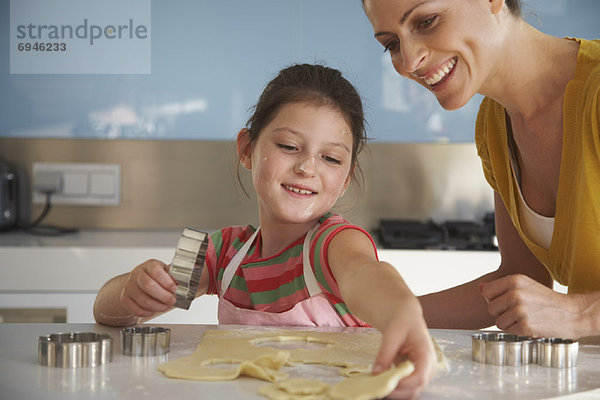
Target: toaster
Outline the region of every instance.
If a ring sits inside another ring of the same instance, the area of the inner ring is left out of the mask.
[[[18,219],[18,178],[16,169],[10,164],[6,162],[0,162],[0,231],[8,230],[16,226]]]

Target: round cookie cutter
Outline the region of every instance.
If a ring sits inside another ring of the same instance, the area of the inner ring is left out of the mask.
[[[177,245],[174,257],[170,266],[169,273],[176,282],[177,286],[175,294],[176,298],[175,307],[188,310],[195,297],[200,279],[205,259],[208,246],[209,236],[207,232],[202,231],[192,228],[186,227],[183,231]]]
[[[65,368],[88,367],[93,367],[108,363],[112,361],[112,345],[113,341],[111,335],[91,332],[73,332],[69,333],[57,333],[38,337],[38,362],[40,365]]]
[[[535,361],[534,346],[534,341],[531,337],[502,333],[474,333],[472,336],[472,356],[473,360],[481,363],[496,365],[520,366],[529,364]]]
[[[560,368],[570,368],[576,366],[578,351],[578,342],[570,339],[552,338],[541,338],[536,340],[537,358],[537,364],[547,367]]]
[[[157,327],[132,327],[130,328],[125,328],[121,330],[121,338],[122,354],[130,356],[149,357],[166,355],[170,349],[170,337],[171,331],[169,328]]]

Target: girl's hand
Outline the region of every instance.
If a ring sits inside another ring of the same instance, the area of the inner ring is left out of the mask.
[[[158,313],[166,311],[173,306],[176,300],[175,296],[176,284],[174,280],[168,273],[169,266],[160,261],[156,260],[149,260],[134,268],[129,274],[122,291],[120,299],[123,306],[127,311],[136,316],[141,317],[151,317]]]
[[[397,364],[405,359],[410,359],[415,367],[415,371],[409,376],[400,381],[395,391],[387,398],[408,399],[417,398],[436,373],[437,359],[431,338],[420,312],[409,312],[409,307],[404,307],[382,332],[382,343],[373,368],[373,373],[377,374],[390,368],[392,364]]]
[[[480,291],[482,295],[488,302],[488,312],[495,317],[497,327],[511,333],[535,337],[556,337],[577,339],[587,333],[579,329],[585,319],[586,310],[585,295],[567,294],[558,293],[547,287],[524,275],[510,275],[505,277],[480,285]]]

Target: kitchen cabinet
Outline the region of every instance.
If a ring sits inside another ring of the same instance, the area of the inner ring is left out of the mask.
[[[92,307],[97,291],[110,278],[129,271],[135,266],[147,259],[154,258],[167,262],[171,261],[180,231],[83,231],[77,234],[60,237],[37,237],[19,233],[0,234],[0,309],[49,309],[64,308],[66,312],[66,322],[93,322]],[[500,259],[498,253],[493,251],[395,250],[382,249],[378,251],[380,259],[391,263],[400,273],[416,296],[444,289],[470,280],[497,268]],[[212,324],[217,323],[216,310],[217,296],[203,296],[194,301],[189,311],[176,309],[152,321],[158,323],[193,323]]]
[[[66,310],[66,322],[94,322],[93,313],[93,303],[97,292],[104,283],[113,277],[129,271],[138,264],[152,257],[170,263],[180,232],[173,231],[83,231],[77,234],[60,237],[39,237],[18,233],[0,235],[0,309],[30,309],[37,310],[62,308]],[[189,311],[175,310],[153,320],[160,323],[217,323],[216,310],[217,299],[213,296],[204,296],[195,301]]]

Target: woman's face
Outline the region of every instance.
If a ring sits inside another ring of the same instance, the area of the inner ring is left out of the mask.
[[[451,110],[459,108],[468,102],[475,93],[482,91],[486,81],[495,66],[500,42],[498,14],[503,2],[499,0],[364,0],[365,11],[374,29],[374,36],[390,54],[394,67],[399,74],[417,82],[431,91],[445,109]]]

